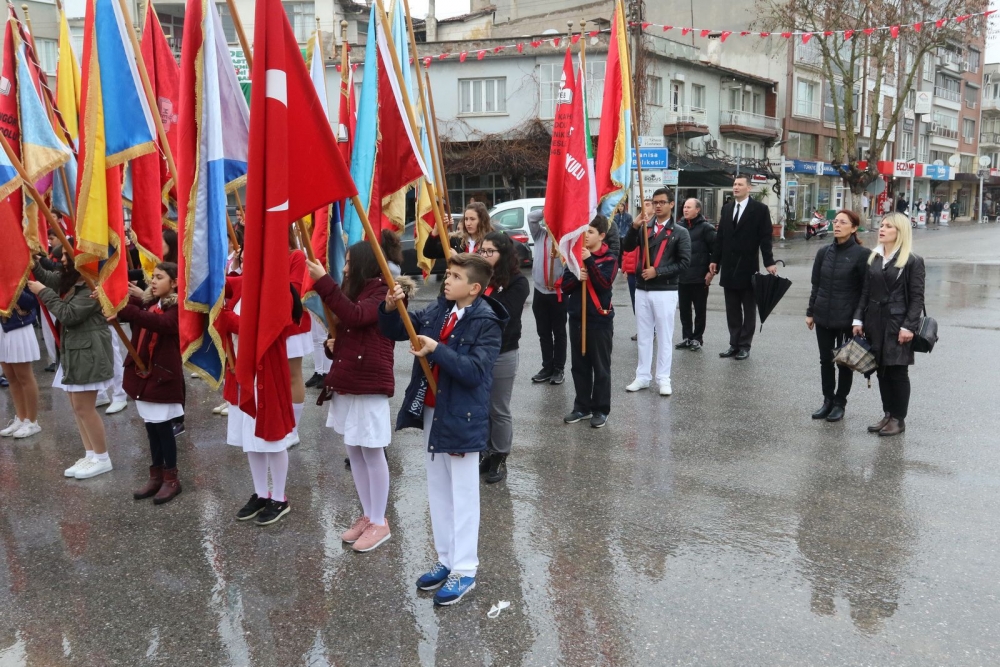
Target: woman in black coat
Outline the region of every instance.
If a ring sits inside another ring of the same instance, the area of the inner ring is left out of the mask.
[[[812,414],[812,418],[836,422],[843,418],[853,379],[853,371],[845,366],[839,369],[839,384],[833,359],[835,350],[851,338],[853,316],[862,292],[870,250],[863,247],[856,233],[860,225],[860,217],[852,210],[840,210],[833,221],[834,243],[821,247],[815,258],[812,274],[812,288],[806,315],[806,325],[811,330],[815,328],[820,355],[822,389],[824,398],[822,406]]]
[[[904,214],[891,214],[883,218],[879,231],[879,243],[870,259],[861,296],[855,315],[854,335],[864,333],[870,344],[878,365],[877,373],[884,414],[883,420],[867,428],[871,432],[876,432],[881,436],[892,436],[904,432],[910,394],[908,367],[914,363],[913,336],[918,329],[924,305],[925,268],[923,259],[911,252],[912,240],[910,222]]]
[[[486,235],[476,251],[493,266],[493,276],[484,294],[502,305],[510,317],[503,330],[500,352],[493,369],[493,381],[490,399],[490,439],[479,470],[485,474],[487,483],[496,483],[506,478],[506,460],[511,450],[513,435],[510,401],[519,360],[519,340],[521,336],[521,319],[525,303],[530,291],[529,281],[520,271],[518,257],[513,242],[505,232],[495,231]]]

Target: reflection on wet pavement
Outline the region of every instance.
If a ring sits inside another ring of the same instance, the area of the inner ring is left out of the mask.
[[[634,325],[624,281],[617,286],[613,409],[607,429],[560,423],[572,400],[572,386],[533,386],[528,379],[540,365],[530,306],[524,313],[521,365],[514,394],[515,442],[508,481],[482,488],[481,567],[475,592],[459,606],[438,610],[412,583],[433,561],[420,433],[398,433],[390,447],[392,540],[370,554],[354,554],[338,537],[359,511],[340,439],[325,427],[325,410],[307,407],[301,446],[292,451],[288,494],[293,512],[279,525],[264,530],[232,519],[252,491],[244,454],[225,444],[225,421],[209,414],[218,397],[192,380],[187,435],[180,439],[183,495],[162,508],[131,500],[130,491],[146,467],[145,433],[133,407],[107,421],[115,472],[86,482],[64,479],[61,470],[77,456],[78,441],[64,394],[43,387],[40,437],[0,445],[0,665],[456,665],[839,665],[843,664],[988,665],[999,663],[996,515],[1000,512],[996,349],[1000,348],[1000,227],[971,226],[916,233],[917,251],[928,259],[928,309],[941,324],[941,343],[913,369],[913,401],[906,435],[891,442],[868,435],[864,427],[880,414],[877,390],[857,381],[843,423],[814,423],[808,416],[821,398],[814,338],[803,323],[812,258],[819,246],[798,241],[777,248],[793,287],[755,340],[753,358],[744,364],[717,358],[727,341],[721,291],[712,288],[705,351],[674,353],[673,398],[623,392],[635,366]],[[396,361],[398,385],[408,377],[410,358],[400,346]],[[485,615],[500,599],[512,602],[495,620]],[[12,412],[6,392],[0,394],[0,417]]]

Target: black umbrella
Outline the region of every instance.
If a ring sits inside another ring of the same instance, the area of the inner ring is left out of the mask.
[[[752,284],[762,327],[765,320],[791,286],[791,281],[786,278],[768,273],[758,273],[752,276]]]

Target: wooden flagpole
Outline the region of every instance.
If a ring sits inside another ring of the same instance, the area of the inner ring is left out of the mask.
[[[421,75],[419,57],[409,7],[408,0],[402,0],[402,7],[405,12],[411,51],[415,67],[419,100],[425,124],[425,131],[430,132],[429,119],[424,91],[424,79]],[[448,232],[443,219],[443,212],[437,196],[436,184],[425,178],[424,182],[428,190],[446,263],[450,260],[451,250],[448,236]],[[414,131],[414,137],[419,140],[419,136],[416,132],[416,127],[411,115],[410,121]],[[438,181],[440,177],[436,169],[431,169],[435,176],[434,180]],[[401,85],[404,80],[400,77]]]
[[[20,160],[12,150],[6,138],[0,132],[0,144],[18,173],[22,181],[22,185],[35,201],[43,215],[47,218],[56,234],[62,244],[64,251],[71,261],[75,258],[75,253],[54,215],[30,180]],[[145,373],[147,369],[117,320],[110,323],[121,339],[139,371]],[[91,277],[85,273],[80,275],[93,291],[97,291],[97,286]]]
[[[248,40],[234,0],[226,0],[229,9],[236,33],[246,60],[248,68],[252,71],[252,55]]]
[[[644,212],[644,204],[645,200],[640,153],[638,129],[639,122],[635,98],[634,79],[630,88],[630,109],[632,118],[631,129],[634,150],[636,155],[637,177],[640,195],[640,207]],[[648,232],[643,222],[642,236],[644,253],[644,267],[648,269],[651,265],[648,236]],[[632,79],[633,65],[632,55],[628,40],[626,40],[626,49],[629,54],[629,74]],[[616,0],[616,18],[618,15],[618,7],[621,0]],[[624,8],[622,7],[621,16],[624,17]],[[629,193],[625,194],[627,200]]]
[[[452,213],[448,191],[446,171],[444,167],[442,147],[438,131],[437,119],[434,104],[433,92],[430,85],[429,72],[425,70],[424,74],[430,114],[429,121],[430,126],[433,130],[433,137],[432,151],[435,161],[434,167],[437,179],[441,186],[440,193],[443,208],[447,217],[447,225],[450,229],[452,222]]]

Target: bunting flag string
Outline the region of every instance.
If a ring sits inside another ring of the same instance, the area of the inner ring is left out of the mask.
[[[724,43],[733,36],[766,38],[799,39],[805,44],[815,37],[828,37],[839,36],[848,41],[858,32],[868,36],[881,32],[888,32],[893,39],[898,39],[903,30],[912,29],[915,33],[932,27],[940,29],[951,23],[960,24],[977,17],[988,18],[998,10],[992,10],[946,18],[930,19],[915,23],[851,29],[818,31],[796,30],[774,32],[743,30],[739,31],[676,26],[649,22],[629,22],[631,28],[639,27],[650,34],[661,34],[679,30],[680,36],[694,34],[702,38],[717,39]],[[429,68],[433,62],[455,58],[462,63],[468,62],[471,54],[475,54],[475,61],[480,61],[491,55],[498,55],[514,50],[518,54],[524,54],[527,48],[537,49],[547,45],[557,50],[567,36],[561,35],[502,45],[470,51],[451,51],[419,57],[424,67]],[[584,35],[593,38],[610,33],[610,28],[571,34],[570,38],[572,44],[576,44]],[[354,62],[350,64],[353,72],[362,63]],[[341,71],[341,65],[337,64],[336,71]],[[409,64],[414,62],[412,57]]]

